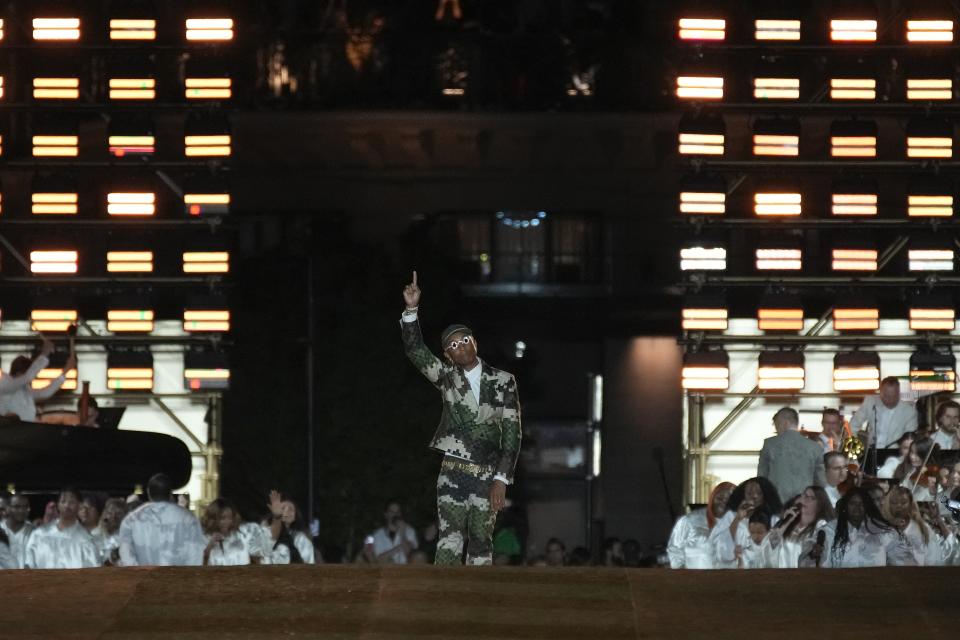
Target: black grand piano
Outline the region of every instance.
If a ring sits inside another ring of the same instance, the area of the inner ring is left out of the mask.
[[[182,441],[172,436],[156,433],[27,422],[0,416],[0,486],[14,484],[18,490],[39,491],[55,491],[67,484],[87,490],[118,491],[130,492],[135,485],[144,485],[151,475],[162,472],[171,478],[173,486],[183,486],[188,482],[192,469],[191,453]]]

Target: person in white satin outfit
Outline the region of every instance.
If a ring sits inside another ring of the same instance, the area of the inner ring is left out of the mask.
[[[737,567],[744,569],[752,569],[765,568],[765,559],[763,553],[763,543],[770,530],[771,516],[764,507],[753,510],[748,521],[749,539],[746,545],[738,545],[736,549]]]
[[[302,516],[294,501],[272,489],[270,493],[270,520],[263,523],[263,529],[269,545],[265,555],[269,564],[313,564],[317,561],[313,544],[305,529]]]
[[[259,564],[262,554],[262,548],[254,548],[250,545],[255,539],[241,533],[240,529],[241,519],[238,509],[229,501],[223,498],[219,498],[207,505],[202,522],[202,526],[208,542],[204,552],[204,564],[211,566],[234,566]]]
[[[170,478],[163,474],[155,474],[148,483],[147,492],[150,501],[128,514],[121,524],[119,534],[119,553],[122,566],[198,566],[203,564],[203,552],[208,543],[194,514],[174,503]]]
[[[769,568],[799,568],[802,559],[813,558],[815,567],[818,554],[822,565],[824,548],[820,547],[813,551],[820,531],[825,529],[836,517],[825,490],[818,486],[812,485],[805,488],[798,500],[784,511],[782,519],[778,525],[772,529],[763,542],[761,553],[763,554],[765,566]]]
[[[7,536],[10,550],[16,562],[16,568],[23,568],[25,560],[27,543],[35,527],[29,520],[30,510],[30,503],[26,496],[19,494],[14,494],[9,500],[6,516],[0,526]]]
[[[916,562],[910,546],[891,523],[884,518],[879,507],[865,488],[853,487],[837,502],[837,518],[835,524],[827,529],[826,556],[821,566],[833,568],[853,568],[895,566],[914,566]]]
[[[78,511],[82,496],[75,489],[65,489],[60,492],[58,503],[58,518],[33,531],[28,541],[24,563],[26,568],[41,569],[69,569],[97,567],[100,563],[96,544],[78,519]]]
[[[714,555],[709,539],[710,532],[717,520],[725,514],[727,502],[736,486],[731,483],[724,482],[717,485],[710,494],[706,507],[695,510],[679,518],[675,524],[668,541],[667,550],[671,568],[704,569],[714,569]]]
[[[916,564],[920,566],[941,566],[946,563],[945,548],[955,544],[956,538],[952,531],[942,538],[922,518],[918,507],[912,496],[910,489],[905,487],[894,487],[885,497],[882,507],[883,516],[894,525],[908,543],[912,551]]]
[[[709,543],[713,551],[715,568],[738,568],[737,548],[747,548],[751,543],[749,528],[749,519],[755,510],[763,508],[771,513],[778,514],[782,507],[777,488],[765,477],[755,477],[745,481],[736,487],[728,501],[726,511],[710,531]]]
[[[122,498],[110,498],[105,503],[99,521],[94,540],[98,547],[102,564],[109,566],[118,566],[120,561],[119,554],[119,530],[123,519],[126,514],[126,501]]]

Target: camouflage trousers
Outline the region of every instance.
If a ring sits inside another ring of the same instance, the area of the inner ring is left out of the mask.
[[[453,457],[445,456],[442,464],[437,486],[437,498],[439,522],[439,535],[435,559],[437,565],[462,565],[464,545],[466,540],[467,565],[490,565],[492,561],[492,541],[496,512],[490,506],[489,493],[493,477],[493,469],[482,469]]]

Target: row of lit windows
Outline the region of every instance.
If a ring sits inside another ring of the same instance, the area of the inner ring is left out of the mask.
[[[82,20],[78,17],[45,17],[32,19],[32,37],[35,42],[78,42],[82,37]],[[188,42],[220,42],[234,40],[234,19],[222,18],[189,18],[184,20],[184,37]],[[109,20],[109,36],[112,41],[154,41],[157,37],[157,19],[139,19],[117,18]],[[0,40],[5,38],[5,22],[0,18]]]
[[[949,43],[954,41],[954,20],[947,18],[935,19],[908,19],[904,21],[902,33],[905,42],[918,44]],[[832,19],[822,27],[832,42],[874,43],[878,41],[878,20],[871,18],[850,18]],[[681,41],[725,41],[727,37],[727,19],[717,16],[693,17],[684,16],[677,21],[677,36]],[[760,18],[753,21],[753,38],[758,42],[800,42],[802,34],[802,25],[800,19],[770,19]]]
[[[680,74],[676,80],[675,94],[678,98],[688,100],[709,100],[716,101],[724,99],[726,83],[724,76],[701,72]],[[752,77],[751,94],[755,100],[767,101],[799,101],[801,97],[801,82],[799,76],[782,74],[784,75]],[[871,77],[860,77],[842,76],[829,78],[829,90],[826,95],[833,101],[872,101],[878,98],[878,79]],[[913,101],[948,101],[953,99],[953,80],[949,77],[915,77],[906,79],[906,99]]]
[[[229,157],[232,153],[232,135],[226,131],[207,134],[185,134],[183,140],[185,157]],[[31,149],[33,157],[53,158],[79,158],[79,136],[68,134],[44,135],[31,136]],[[115,157],[150,157],[156,153],[156,135],[146,133],[142,135],[109,135],[107,140],[109,153]],[[0,134],[0,156],[3,151],[3,138]]]
[[[201,332],[226,332],[230,330],[231,314],[224,301],[222,304],[191,305],[183,310],[182,321],[183,330],[190,333]],[[107,331],[114,333],[151,333],[155,326],[155,311],[142,304],[140,308],[132,308],[125,306],[109,309],[107,313]],[[38,308],[32,310],[30,316],[31,330],[49,333],[62,333],[67,331],[78,322],[79,314],[76,309],[62,308]]]
[[[801,391],[805,385],[805,361],[802,353],[794,351],[766,351],[758,357],[757,386],[761,391]],[[849,352],[836,354],[833,367],[833,389],[838,392],[876,392],[880,387],[880,355],[874,352]],[[910,357],[909,374],[911,390],[929,392],[956,391],[956,362],[954,354],[932,351],[918,351]],[[725,351],[704,351],[685,354],[682,372],[682,385],[684,389],[695,391],[722,391],[729,388],[729,359]]]
[[[183,84],[184,98],[188,100],[226,100],[232,97],[232,78],[221,75],[193,76],[185,78]],[[79,77],[73,76],[61,77],[34,77],[31,82],[33,100],[79,100],[81,91]],[[157,80],[151,77],[119,77],[108,79],[109,100],[154,100],[157,95]],[[5,82],[4,76],[0,76],[0,98],[4,97],[9,87]]]
[[[915,331],[941,331],[951,332],[956,329],[956,311],[951,299],[918,298],[910,303],[908,311],[909,329]],[[762,331],[800,332],[804,329],[805,314],[802,305],[797,300],[781,301],[771,301],[760,304],[757,310],[757,328]],[[729,309],[720,301],[690,300],[685,302],[682,311],[682,329],[686,331],[727,331],[729,322]],[[880,310],[876,305],[862,304],[850,306],[839,303],[832,311],[833,328],[837,331],[871,332],[880,329]]]
[[[72,249],[58,248],[32,250],[29,254],[31,272],[38,275],[66,275],[77,274],[79,269],[79,252]],[[123,250],[121,251],[108,251],[106,255],[106,271],[113,274],[133,274],[154,273],[154,252],[150,250]],[[229,272],[229,251],[187,251],[182,253],[182,271],[186,274],[224,274]]]
[[[106,211],[108,215],[122,217],[126,216],[147,217],[156,215],[156,193],[147,191],[136,192],[130,191],[108,193],[106,199]],[[55,191],[36,191],[31,194],[31,214],[36,215],[79,215],[80,199],[78,192],[59,189]],[[183,212],[190,216],[224,215],[229,213],[231,197],[229,193],[219,192],[186,192],[183,197]],[[0,194],[0,212],[2,212],[2,194]]]
[[[830,157],[841,159],[867,159],[876,158],[878,154],[878,139],[876,125],[868,121],[849,122],[844,120],[838,131],[830,131]],[[762,132],[763,125],[762,121],[755,126],[752,138],[752,154],[757,157],[798,157],[800,153],[800,141],[799,128],[788,132],[782,130],[790,128],[789,123],[779,123],[780,132]],[[953,128],[947,125],[938,132],[911,133],[909,127],[906,133],[905,157],[913,159],[951,159],[953,155]],[[726,153],[726,133],[710,133],[698,131],[682,131],[682,125],[678,137],[678,151],[681,155],[722,156]],[[848,131],[843,131],[845,125],[850,125]]]
[[[904,204],[908,218],[945,218],[954,216],[955,196],[946,189],[922,189],[914,186],[915,192],[907,194]],[[765,191],[758,191],[753,194],[753,213],[760,217],[797,218],[804,214],[803,197],[800,192],[781,188]],[[867,187],[855,188],[839,186],[831,196],[830,211],[833,216],[871,217],[879,214],[879,197],[875,190],[869,191]],[[683,188],[679,195],[679,213],[689,215],[723,215],[727,213],[727,194],[723,187],[716,186],[698,187],[691,186]]]
[[[682,271],[726,271],[728,250],[720,244],[705,242],[681,248],[680,255],[680,267]],[[757,271],[798,272],[803,269],[803,251],[800,247],[786,245],[757,248],[754,253],[755,267]],[[832,248],[830,255],[831,269],[836,272],[872,273],[878,270],[878,249],[854,247]],[[936,272],[953,272],[955,268],[955,249],[946,247],[934,248],[910,248],[907,253],[907,264],[909,271],[921,273]]]

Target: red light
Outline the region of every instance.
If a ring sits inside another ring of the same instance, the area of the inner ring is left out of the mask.
[[[113,154],[117,157],[123,157],[125,154],[125,150],[121,149],[115,149]]]
[[[194,379],[192,381],[191,379],[189,385],[191,390],[199,390],[200,388],[200,380]]]
[[[200,206],[198,205],[191,205],[189,209],[190,216],[191,215],[198,216],[201,212]]]

